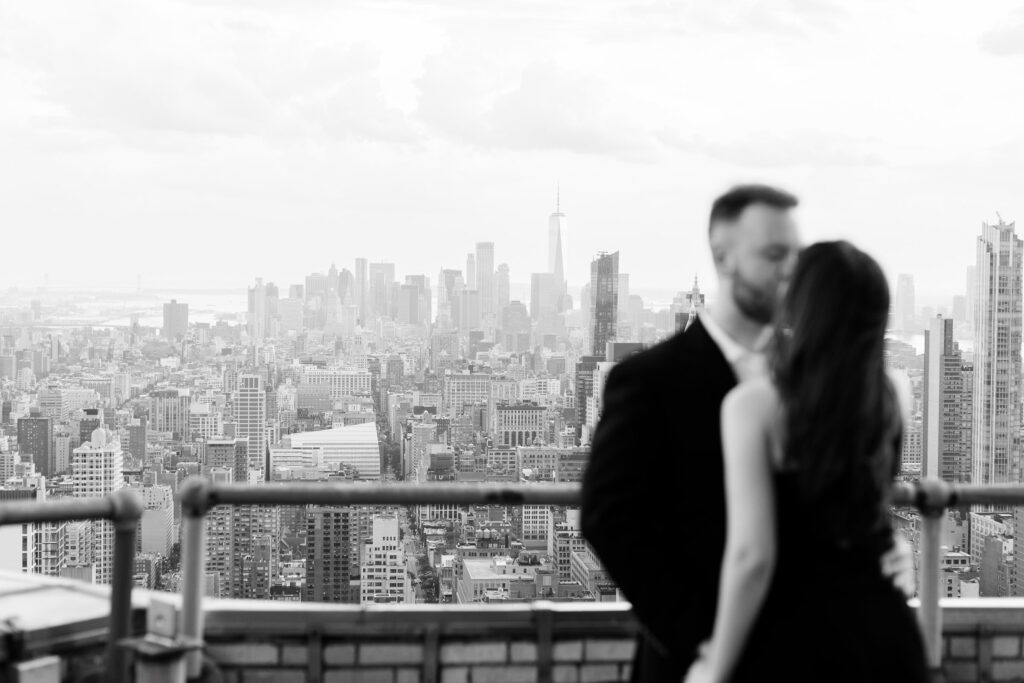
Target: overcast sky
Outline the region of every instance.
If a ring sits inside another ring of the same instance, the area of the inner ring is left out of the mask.
[[[735,181],[779,183],[803,198],[799,218],[806,241],[845,236],[876,255],[890,274],[914,272],[919,293],[960,294],[982,220],[1024,220],[1024,2],[744,0],[666,1],[457,0],[371,1],[0,0],[0,287],[24,287],[99,284],[197,287],[247,285],[256,275],[285,285],[334,263],[351,270],[355,256],[396,262],[399,275],[463,267],[475,241],[495,241],[496,263],[508,262],[514,283],[546,268],[546,230],[558,182],[569,227],[567,275],[581,285],[594,252],[616,250],[635,287],[687,288],[694,274],[712,278],[703,225],[711,199]]]

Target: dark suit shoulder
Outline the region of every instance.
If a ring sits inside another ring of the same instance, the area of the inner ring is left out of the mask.
[[[635,354],[618,363],[611,373],[621,379],[627,377],[641,379],[648,381],[664,378],[669,368],[684,369],[688,366],[717,362],[724,368],[728,368],[724,357],[698,319],[686,330],[675,334],[650,348]]]

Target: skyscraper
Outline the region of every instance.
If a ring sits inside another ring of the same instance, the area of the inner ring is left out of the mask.
[[[257,278],[254,286],[248,289],[247,330],[251,344],[261,345],[266,336],[265,322],[266,318],[266,289],[261,278]]]
[[[247,483],[249,466],[248,445],[248,439],[242,438],[220,439],[207,441],[203,468],[203,472],[216,468],[220,470],[231,470],[234,483]]]
[[[464,283],[461,270],[443,269],[439,275],[438,294],[438,299],[439,307],[447,305],[451,305],[458,291],[464,287]]]
[[[457,298],[458,302],[457,311],[454,322],[456,327],[461,330],[465,331],[479,328],[481,321],[481,302],[478,290],[462,290]]]
[[[581,428],[586,420],[586,410],[588,399],[593,396],[594,390],[595,373],[599,363],[604,361],[605,355],[603,351],[601,354],[580,357],[575,366],[574,381],[574,388],[577,435],[581,433]]]
[[[259,481],[265,481],[266,437],[265,425],[266,419],[266,399],[263,375],[243,374],[238,377],[238,386],[234,403],[234,413],[236,428],[235,437],[248,440],[248,454],[249,468],[260,472]]]
[[[321,297],[321,301],[325,301],[327,295],[331,289],[331,276],[320,273],[314,273],[306,276],[305,281],[305,296],[307,303],[317,297]]]
[[[147,418],[144,417],[133,420],[138,423],[128,425],[127,429],[129,436],[129,454],[141,463],[145,460],[147,439]]]
[[[510,277],[508,264],[503,263],[498,266],[495,277],[496,299],[496,312],[500,313],[510,302]]]
[[[186,335],[188,328],[188,303],[178,303],[174,298],[168,303],[163,303],[163,335],[167,340],[172,341],[178,340],[182,338]]]
[[[337,282],[337,294],[339,299],[343,304],[350,305],[354,304],[353,297],[353,292],[354,278],[352,273],[347,269],[342,269],[338,275]]]
[[[966,286],[965,291],[966,297],[966,321],[970,329],[974,329],[974,319],[977,302],[977,271],[975,266],[969,266],[966,270]]]
[[[476,247],[477,289],[480,293],[481,315],[494,314],[496,309],[495,273],[494,266],[494,242],[477,242]]]
[[[340,290],[338,278],[339,278],[339,272],[334,262],[333,261],[330,268],[328,271],[328,290],[334,292],[335,296],[339,296]]]
[[[536,322],[558,313],[558,289],[554,274],[550,273],[534,273],[531,277],[531,292],[530,315],[532,320]]]
[[[564,256],[567,224],[565,214],[560,211],[560,190],[556,200],[556,211],[549,216],[548,243],[548,272],[555,276],[556,285],[560,288],[560,295],[564,292],[566,279],[564,269]]]
[[[369,263],[369,315],[375,318],[389,315],[392,301],[392,286],[395,282],[395,265],[391,263]]]
[[[104,497],[124,487],[123,458],[120,442],[112,432],[102,427],[93,431],[90,440],[73,451],[72,467],[74,497]],[[112,574],[114,531],[112,523],[108,521],[93,521],[93,544],[96,583],[107,584],[111,582]]]
[[[522,353],[530,350],[531,330],[531,320],[526,307],[521,301],[513,301],[502,308],[501,317],[502,343],[506,350],[516,353]]]
[[[100,428],[103,423],[104,417],[101,409],[97,408],[83,408],[84,415],[79,421],[79,443],[83,444],[89,441],[94,430]]]
[[[359,591],[351,586],[351,577],[358,574],[358,552],[354,552],[354,544],[359,535],[356,521],[350,507],[322,506],[311,506],[307,517],[306,554],[306,579],[302,601],[316,602],[359,603]]]
[[[412,602],[413,598],[410,581],[407,570],[405,553],[399,538],[399,525],[397,517],[379,515],[373,517],[372,543],[365,548],[360,574],[361,588],[360,602],[364,604],[375,603],[401,603]]]
[[[895,329],[903,331],[910,331],[914,330],[915,310],[915,296],[913,275],[901,273],[898,277],[894,307],[894,318],[893,325]]]
[[[206,542],[206,572],[216,576],[216,585],[212,588],[211,597],[229,597],[231,589],[231,577],[234,554],[233,549],[232,523],[235,507],[222,505],[211,507],[204,519]],[[214,484],[226,484],[232,482],[233,472],[231,468],[209,467],[204,469],[204,475]]]
[[[601,252],[591,265],[590,295],[591,353],[596,356],[604,356],[607,342],[616,340],[618,297],[618,252],[608,254]]]
[[[629,274],[619,272],[617,282],[617,308],[619,316],[625,316],[628,310],[628,302],[630,294],[629,279]]]
[[[1016,234],[1014,223],[1005,223],[1000,219],[997,225],[983,223],[977,243],[976,273],[977,277],[974,334],[974,375],[972,441],[972,484],[1018,483],[1020,478],[1018,445],[1014,444],[1019,435],[1021,365],[1022,271],[1024,267],[1024,244]]]
[[[475,255],[472,253],[467,254],[466,279],[466,288],[468,289],[477,290],[477,269]]]
[[[970,478],[970,412],[972,387],[964,382],[963,364],[959,348],[953,337],[953,319],[932,318],[925,333],[925,358],[922,457],[922,477],[937,478],[953,483],[967,483]]]
[[[354,291],[354,298],[353,302],[357,309],[358,321],[360,325],[367,326],[367,308],[368,276],[367,259],[363,258],[355,258],[355,269],[353,285]]]
[[[37,472],[50,479],[56,472],[52,448],[53,436],[53,418],[42,415],[38,409],[33,409],[29,417],[19,418],[17,422],[17,439],[20,452],[23,458],[30,457],[35,466]]]
[[[429,279],[424,275],[406,275],[405,280],[405,286],[412,286],[415,291],[414,299],[409,300],[411,304],[414,300],[416,324],[425,325],[431,323],[432,313],[432,297]]]
[[[276,336],[280,332],[275,322],[279,317],[279,311],[280,293],[279,288],[272,282],[268,282],[265,287],[265,307],[264,328],[268,336]]]
[[[271,586],[278,572],[280,556],[279,549],[281,508],[277,506],[240,505],[232,507],[231,536],[232,546],[230,598],[269,599]]]
[[[399,298],[397,303],[398,323],[406,325],[416,325],[421,324],[419,300],[419,290],[415,285],[409,284],[402,284],[399,289]]]
[[[149,419],[152,430],[156,432],[171,432],[174,439],[182,439],[188,436],[189,418],[191,403],[191,393],[189,389],[183,388],[169,388],[154,391],[150,393],[149,408]]]

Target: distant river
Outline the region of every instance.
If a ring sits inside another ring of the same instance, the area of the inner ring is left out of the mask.
[[[75,312],[54,315],[53,320],[62,323],[76,323],[107,326],[126,327],[130,325],[132,315],[138,315],[140,325],[148,327],[161,327],[163,323],[163,304],[172,300],[189,305],[189,322],[215,323],[220,319],[244,316],[247,305],[247,292],[243,289],[238,292],[169,292],[117,293],[93,295],[86,297],[75,297]]]

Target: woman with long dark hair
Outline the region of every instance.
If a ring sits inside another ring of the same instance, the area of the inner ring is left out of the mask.
[[[771,377],[741,384],[727,396],[721,410],[728,512],[727,540],[713,635],[686,676],[687,683],[739,681],[926,681],[925,657],[918,627],[903,595],[882,574],[880,559],[893,542],[888,510],[890,486],[898,468],[905,400],[899,386],[884,368],[884,337],[889,307],[889,292],[884,274],[874,259],[845,241],[816,243],[802,251],[778,318],[770,357]]]

